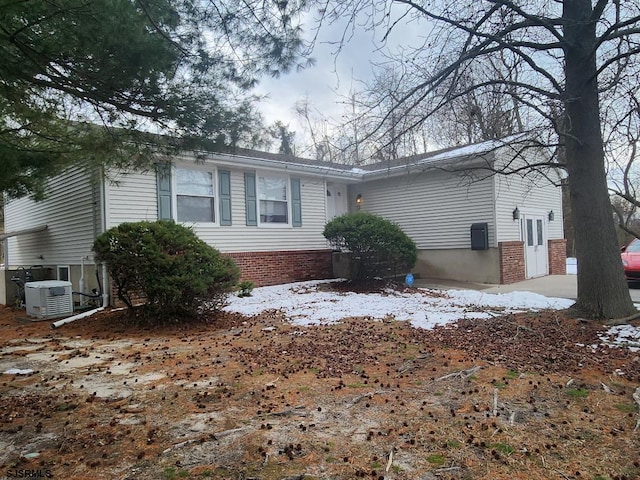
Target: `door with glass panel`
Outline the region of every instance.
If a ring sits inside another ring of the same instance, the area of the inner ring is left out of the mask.
[[[529,215],[524,217],[525,266],[526,270],[526,278],[531,278],[548,275],[548,257],[546,233],[543,216]]]

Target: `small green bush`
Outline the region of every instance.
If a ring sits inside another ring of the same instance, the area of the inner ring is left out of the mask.
[[[254,287],[254,283],[253,282],[248,280],[243,280],[245,281],[242,281],[237,284],[238,292],[238,297],[247,297],[251,296],[251,293]]]
[[[239,271],[232,259],[223,256],[216,250],[197,237],[190,228],[168,221],[124,223],[105,232],[97,237],[93,247],[97,260],[106,264],[110,276],[117,289],[117,296],[133,312],[136,301],[144,302],[146,314],[164,318],[175,316],[192,316],[217,309],[224,305],[228,294],[232,291],[239,277]]]
[[[414,266],[417,259],[417,248],[414,242],[395,224],[379,216],[365,212],[355,212],[336,217],[326,225],[323,234],[333,247],[350,253],[356,269],[353,280],[363,280],[377,277],[394,276],[408,271]]]

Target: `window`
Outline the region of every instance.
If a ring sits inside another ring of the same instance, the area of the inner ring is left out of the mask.
[[[543,222],[540,218],[536,220],[537,230],[537,245],[539,246],[543,245]]]
[[[258,184],[260,219],[260,223],[284,224],[288,224],[288,212],[289,210],[287,196],[287,182],[286,178],[258,176]]]
[[[533,224],[533,220],[531,219],[526,219],[527,244],[527,246],[534,246],[534,237]]]
[[[70,281],[70,271],[69,266],[59,266],[61,265],[57,266],[57,280],[66,281]]]
[[[181,222],[215,222],[214,181],[213,173],[208,171],[195,170],[176,168],[177,188],[176,202],[177,204],[177,220]]]

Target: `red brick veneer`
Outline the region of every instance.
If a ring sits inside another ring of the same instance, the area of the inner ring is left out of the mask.
[[[525,267],[524,244],[522,241],[510,241],[506,242],[499,242],[500,268],[500,284],[509,284],[525,280]]]
[[[227,253],[236,263],[241,271],[241,280],[251,280],[257,286],[273,285],[296,281],[332,278],[332,250],[303,250],[298,251],[252,252]]]
[[[566,275],[566,239],[550,239],[548,242],[549,268],[549,274],[554,275]]]

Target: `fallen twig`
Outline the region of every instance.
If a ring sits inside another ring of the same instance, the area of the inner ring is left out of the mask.
[[[632,396],[634,400],[638,405],[639,409],[640,410],[640,387],[637,387]],[[635,426],[634,431],[637,431],[640,426],[640,418],[639,418]],[[640,411],[639,412],[640,415]]]
[[[612,389],[602,382],[600,382],[603,389],[606,393],[611,394],[616,393]]]
[[[347,408],[350,408],[354,406],[362,400],[366,398],[370,399],[376,394],[388,393],[390,391],[386,390],[379,390],[371,392],[370,392],[363,394],[357,396],[353,399],[347,404]]]
[[[414,359],[406,361],[402,366],[397,369],[398,374],[399,373],[404,373],[413,369],[416,368],[415,362],[426,359],[430,357],[430,355],[422,355]]]
[[[496,388],[494,388],[493,397],[493,416],[496,417],[497,417],[498,411],[498,389]]]
[[[215,433],[209,433],[205,435],[200,435],[196,437],[188,439],[184,441],[174,444],[163,451],[163,455],[171,451],[193,443],[202,443],[208,440],[217,440],[236,433],[240,433],[249,430],[253,430],[253,427],[246,426]]]
[[[435,381],[440,381],[451,378],[459,377],[465,379],[471,376],[484,367],[480,366],[475,366],[471,368],[466,370],[453,372],[435,379]]]
[[[305,405],[299,405],[289,409],[285,410],[276,412],[272,412],[264,413],[257,416],[260,417],[265,417],[276,416],[274,417],[283,416],[289,416],[293,415],[302,416],[307,416],[307,411],[300,411],[305,409]]]
[[[444,473],[460,470],[461,470],[461,467],[457,466],[453,466],[451,467],[447,467],[439,468],[433,471],[434,476],[439,476]]]
[[[388,462],[386,468],[386,472],[390,472],[389,471],[392,465],[393,461],[393,448],[390,452]]]

